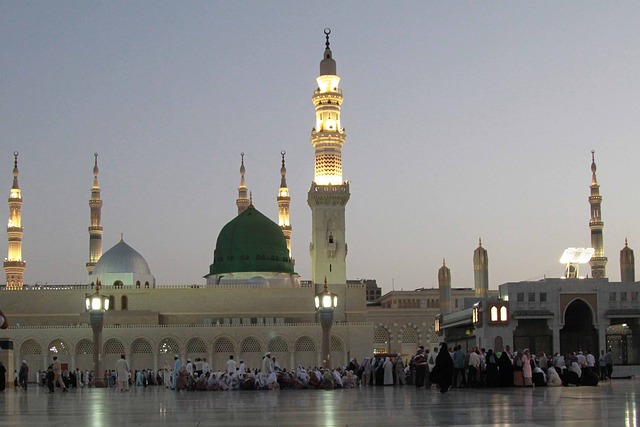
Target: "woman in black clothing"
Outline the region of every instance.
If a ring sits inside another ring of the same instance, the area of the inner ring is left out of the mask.
[[[513,365],[506,351],[503,351],[498,361],[498,381],[500,387],[509,387],[513,386]]]
[[[430,375],[430,380],[431,382],[439,385],[441,393],[445,393],[451,388],[453,372],[453,360],[450,355],[448,349],[447,344],[443,342],[436,358],[435,365]]]

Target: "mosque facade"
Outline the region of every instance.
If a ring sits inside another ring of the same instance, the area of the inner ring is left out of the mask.
[[[577,263],[567,265],[565,277],[557,278],[546,278],[536,281],[509,282],[499,286],[498,295],[482,297],[480,293],[472,306],[453,313],[443,308],[436,319],[435,329],[449,345],[462,345],[463,349],[477,346],[502,351],[508,344],[513,349],[530,349],[531,353],[564,354],[588,350],[597,357],[601,351],[612,350],[618,376],[638,375],[640,360],[640,285],[635,280],[634,254],[625,238],[625,246],[620,252],[621,282],[612,282],[606,276],[607,258],[604,253],[603,226],[601,211],[602,200],[597,179],[595,158],[592,150],[591,170],[592,174],[589,199],[590,209],[589,225],[594,255],[588,260],[591,270],[591,277],[580,277]],[[475,271],[486,271],[488,261],[486,252],[479,252],[481,245],[474,254],[474,263],[484,264],[475,266]]]
[[[286,367],[321,365],[322,330],[312,302],[325,283],[339,298],[330,337],[332,364],[345,365],[351,357],[361,358],[376,353],[401,353],[407,361],[420,345],[431,348],[444,338],[452,344],[477,345],[498,350],[506,346],[527,346],[538,351],[555,352],[574,347],[591,347],[594,351],[616,345],[620,350],[620,363],[638,363],[632,331],[640,330],[640,304],[634,272],[633,251],[626,245],[621,254],[622,283],[611,283],[606,277],[601,203],[594,159],[592,159],[591,212],[590,229],[595,253],[591,263],[592,278],[546,279],[540,282],[505,283],[496,290],[489,290],[488,253],[481,241],[473,254],[474,288],[451,288],[451,273],[444,260],[438,274],[438,287],[389,292],[368,302],[378,292],[369,280],[347,280],[347,252],[345,212],[350,196],[350,184],[342,175],[342,147],[347,137],[340,118],[343,96],[327,30],[325,48],[312,98],[315,109],[315,125],[311,131],[315,176],[306,198],[312,214],[312,240],[308,248],[312,262],[312,278],[306,282],[296,274],[291,242],[293,228],[289,212],[290,197],[286,179],[285,152],[281,152],[280,183],[277,194],[278,220],[272,221],[255,207],[245,179],[244,153],[240,160],[240,182],[236,203],[239,213],[221,229],[203,285],[158,286],[145,258],[123,239],[103,254],[98,158],[95,154],[90,201],[89,242],[86,285],[44,287],[23,285],[26,264],[22,258],[22,196],[18,181],[18,152],[14,153],[13,183],[9,196],[8,256],[4,263],[7,284],[1,291],[1,307],[11,326],[0,331],[0,355],[9,372],[25,359],[33,371],[46,368],[54,355],[71,369],[92,369],[92,328],[82,300],[100,284],[102,291],[111,301],[103,332],[103,368],[111,368],[123,353],[133,369],[158,369],[171,365],[175,353],[183,359],[206,358],[214,368],[223,367],[230,354],[256,368],[267,350]]]

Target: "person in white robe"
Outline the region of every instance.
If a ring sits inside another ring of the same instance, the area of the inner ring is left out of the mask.
[[[383,365],[384,373],[384,385],[393,385],[393,365],[389,357],[386,357],[386,358]]]
[[[178,373],[180,369],[182,366],[182,364],[179,358],[179,355],[176,354],[174,357],[174,363],[172,379],[172,385],[171,389],[176,391],[177,387],[177,381]]]
[[[129,367],[128,363],[125,358],[124,353],[116,363],[116,369],[118,381],[118,389],[121,393],[129,390],[129,385],[128,381],[129,377]]]
[[[560,377],[556,371],[554,367],[549,367],[547,375],[548,375],[547,386],[551,387],[554,386],[562,386],[562,381]]]

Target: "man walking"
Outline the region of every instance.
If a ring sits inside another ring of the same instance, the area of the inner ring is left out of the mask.
[[[19,384],[26,392],[27,388],[29,369],[26,360],[23,360],[19,372]]]
[[[62,369],[61,364],[58,360],[57,356],[54,356],[53,359],[53,364],[52,364],[54,376],[54,388],[58,383],[62,389],[63,392],[68,392],[68,390],[62,378]]]

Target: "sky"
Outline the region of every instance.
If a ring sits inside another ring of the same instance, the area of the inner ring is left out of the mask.
[[[489,257],[489,280],[492,290],[505,282],[562,276],[564,267],[558,261],[565,247],[590,247],[588,194],[591,181],[591,150],[595,150],[601,194],[608,278],[620,280],[619,253],[627,236],[630,248],[640,248],[640,167],[640,59],[639,2],[553,1],[521,2],[499,1],[334,1],[17,1],[0,0],[0,193],[8,197],[12,181],[13,151],[19,151],[20,186],[23,194],[23,259],[27,261],[25,283],[71,284],[87,282],[89,206],[94,152],[99,152],[104,252],[117,243],[121,237],[146,258],[158,285],[204,284],[220,229],[235,216],[241,151],[245,153],[246,179],[256,208],[277,222],[276,196],[280,181],[280,151],[286,150],[287,179],[291,194],[292,250],[301,279],[310,280],[311,213],[305,197],[314,175],[310,134],[316,118],[311,98],[324,48],[324,28],[331,28],[331,46],[344,96],[341,118],[348,137],[343,149],[343,177],[351,182],[351,198],[346,208],[347,278],[375,278],[384,291],[437,286],[437,272],[444,258],[452,273],[452,287],[473,287],[473,253],[480,237]],[[7,205],[0,213],[8,220]]]

